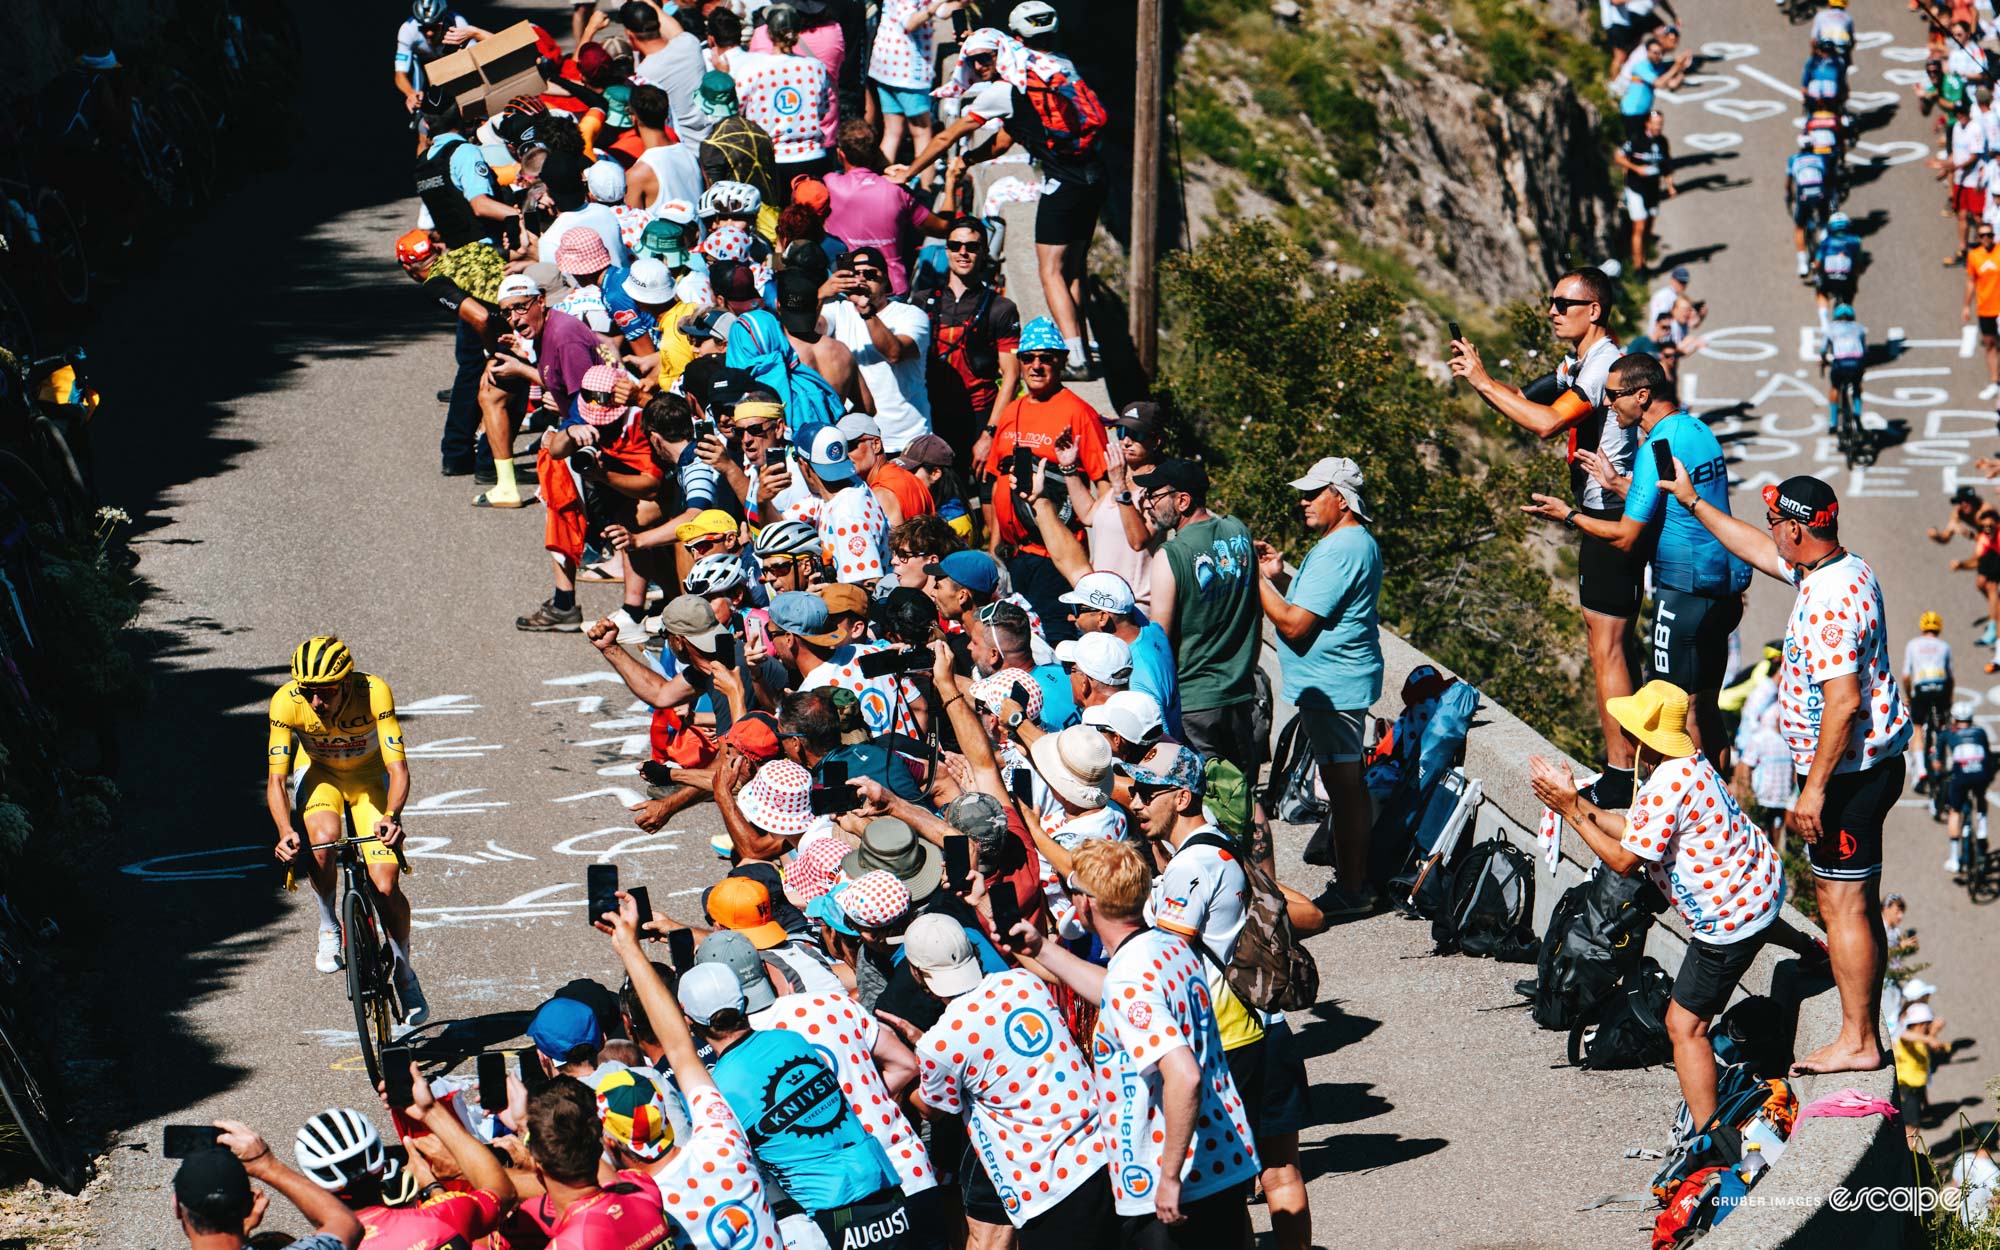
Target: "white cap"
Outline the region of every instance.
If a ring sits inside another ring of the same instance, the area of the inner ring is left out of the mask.
[[[539,296],[543,293],[542,288],[533,278],[524,273],[516,273],[502,278],[496,292],[496,301],[501,302],[514,298]]]
[[[1131,651],[1129,645],[1112,634],[1100,632],[1086,633],[1071,643],[1060,644],[1056,650],[1060,661],[1073,664],[1088,677],[1105,684],[1123,686],[1129,682],[1132,669]],[[1066,657],[1063,651],[1064,646],[1070,648]]]
[[[836,427],[839,433],[850,445],[861,438],[866,437],[882,438],[882,432],[878,423],[874,417],[862,412],[854,412],[848,414],[841,419]]]
[[[1164,730],[1163,718],[1160,706],[1153,696],[1140,691],[1122,690],[1111,694],[1104,703],[1084,709],[1081,718],[1083,724],[1111,730],[1128,742],[1138,745],[1150,745],[1157,742]]]
[[[1290,483],[1293,488],[1302,492],[1315,493],[1330,486],[1340,493],[1351,510],[1364,522],[1372,522],[1362,503],[1360,493],[1364,484],[1362,471],[1354,461],[1345,457],[1327,457],[1316,462],[1305,476]]]
[[[624,170],[616,162],[600,159],[592,164],[585,172],[585,183],[590,198],[598,203],[611,204],[623,202],[626,192],[626,178]]]
[[[728,968],[718,963],[696,965],[679,978],[677,997],[685,1013],[700,1024],[710,1024],[718,1013],[727,1010],[743,1011],[745,1003],[744,993],[736,975]]]
[[[937,997],[949,998],[971,992],[983,978],[981,966],[962,925],[947,915],[927,914],[912,920],[904,935],[903,948],[912,967],[921,972],[925,988]]]
[[[1099,571],[1087,574],[1076,583],[1072,590],[1058,597],[1060,602],[1121,615],[1128,615],[1135,610],[1136,600],[1130,585],[1116,573]]]
[[[1937,987],[1931,983],[1919,977],[1913,977],[1902,986],[1902,996],[1904,1001],[1908,1002],[1927,997],[1936,993]]]

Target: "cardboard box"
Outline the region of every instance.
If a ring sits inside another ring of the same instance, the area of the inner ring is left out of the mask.
[[[449,93],[468,120],[476,122],[498,114],[512,98],[525,94],[539,94],[547,86],[539,70],[539,56],[535,33],[530,23],[523,21],[475,44],[427,62],[424,68],[427,79]]]

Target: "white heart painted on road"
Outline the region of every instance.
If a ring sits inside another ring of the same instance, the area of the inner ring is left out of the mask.
[[[1687,146],[1705,152],[1717,152],[1738,146],[1742,141],[1742,136],[1734,132],[1715,132],[1713,133],[1693,133],[1683,136],[1682,143]]]
[[[1872,156],[1876,164],[1897,165],[1925,158],[1931,153],[1926,144],[1913,141],[1895,141],[1879,143],[1863,141],[1855,144],[1851,157]]]
[[[1740,88],[1741,84],[1737,78],[1726,75],[1692,74],[1683,79],[1683,89],[1670,91],[1661,88],[1657,93],[1660,98],[1674,104],[1692,103],[1728,94]]]
[[[1882,55],[1884,59],[1902,63],[1920,63],[1929,59],[1930,54],[1928,48],[1921,46],[1898,46],[1884,49]]]
[[[1851,112],[1864,113],[1888,107],[1896,103],[1900,97],[1894,92],[1852,92],[1847,99],[1848,107]]]
[[[1778,115],[1786,111],[1787,106],[1780,101],[1752,99],[1717,99],[1705,101],[1704,108],[1708,111],[1744,123],[1754,122]]]
[[[1890,31],[1877,30],[1857,33],[1853,45],[1854,50],[1861,51],[1885,46],[1893,42],[1894,36]]]
[[[1916,86],[1925,83],[1928,77],[1926,71],[1919,69],[1895,69],[1884,71],[1883,76],[1885,81],[1901,86]]]
[[[1759,53],[1760,49],[1755,44],[1725,42],[1710,42],[1702,45],[1700,51],[1702,56],[1709,59],[1728,61],[1746,59]]]

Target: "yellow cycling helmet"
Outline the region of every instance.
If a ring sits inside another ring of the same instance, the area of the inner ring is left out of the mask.
[[[1918,627],[1921,632],[1941,632],[1943,627],[1941,615],[1933,611],[1926,611],[1919,616]]]
[[[297,683],[310,685],[331,684],[343,680],[355,670],[350,650],[337,636],[323,635],[310,638],[296,649],[291,660],[291,675]]]
[[[1847,8],[1848,0],[1828,0],[1830,7],[1838,9],[1842,9]]]

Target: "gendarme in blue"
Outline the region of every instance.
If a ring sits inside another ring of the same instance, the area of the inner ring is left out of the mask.
[[[1660,490],[1651,446],[1663,439],[1686,469],[1699,496],[1724,513],[1729,514],[1727,466],[1721,446],[1709,426],[1683,409],[1656,422],[1635,458],[1623,516],[1649,525],[1654,531],[1653,578],[1657,586],[1712,598],[1742,592],[1751,580],[1751,567],[1731,554],[1690,512],[1667,492]]]

